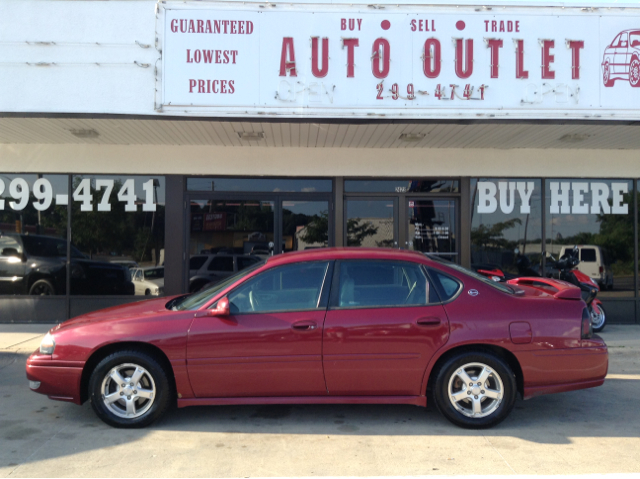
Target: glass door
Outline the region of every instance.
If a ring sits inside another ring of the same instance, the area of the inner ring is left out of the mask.
[[[345,239],[344,244],[348,246],[398,248],[398,198],[375,198],[345,198]]]
[[[457,201],[452,199],[431,199],[409,198],[408,203],[408,231],[406,245],[408,249],[433,254],[454,262],[458,262],[458,242],[457,233],[458,229],[457,214]]]
[[[330,229],[330,205],[329,200],[315,199],[310,200],[304,199],[281,199],[282,235],[282,252],[299,251],[327,247],[332,236]]]

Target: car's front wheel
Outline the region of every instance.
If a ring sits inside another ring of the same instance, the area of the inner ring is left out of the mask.
[[[508,364],[498,356],[491,353],[479,352],[462,352],[450,358],[441,366],[436,374],[434,393],[435,402],[439,410],[449,421],[463,428],[478,429],[493,427],[505,419],[514,407],[517,393],[517,388],[515,376]]]
[[[636,57],[634,57],[631,62],[629,66],[629,81],[632,87],[640,87],[640,60]]]
[[[137,428],[147,426],[162,416],[168,408],[173,398],[173,391],[167,373],[155,358],[140,351],[128,350],[113,353],[106,357],[97,365],[92,374],[89,383],[89,392],[92,406],[98,417],[106,423],[114,427],[125,428]]]

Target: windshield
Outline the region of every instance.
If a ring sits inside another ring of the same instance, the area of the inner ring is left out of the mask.
[[[248,275],[260,267],[264,265],[265,261],[261,261],[250,267],[247,268],[204,290],[185,297],[178,300],[177,303],[173,304],[171,309],[176,311],[193,310],[197,310],[198,309],[210,301],[214,296],[227,287],[242,278]]]
[[[447,261],[442,261],[433,256],[429,256],[429,258],[449,267],[455,270],[482,282],[492,287],[501,291],[509,294],[513,294],[514,290],[507,285],[500,283],[494,281],[486,277],[468,269],[451,262]]]

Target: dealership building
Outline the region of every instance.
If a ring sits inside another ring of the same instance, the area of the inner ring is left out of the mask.
[[[599,284],[609,323],[640,323],[638,283],[638,222],[640,86],[640,9],[627,5],[538,6],[524,3],[362,3],[163,1],[5,1],[0,1],[0,322],[60,322],[80,314],[154,295],[174,295],[199,289],[269,256],[327,246],[401,248],[432,254],[468,267],[483,265],[516,274],[523,261],[540,274],[557,275],[552,263],[565,251],[579,244],[580,268]]]

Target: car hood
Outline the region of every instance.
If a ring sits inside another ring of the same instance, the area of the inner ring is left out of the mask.
[[[112,307],[96,311],[82,315],[60,324],[51,330],[53,332],[79,326],[83,326],[88,324],[109,321],[119,321],[136,318],[150,317],[161,314],[167,313],[166,304],[172,299],[179,296],[172,296],[140,301]]]

